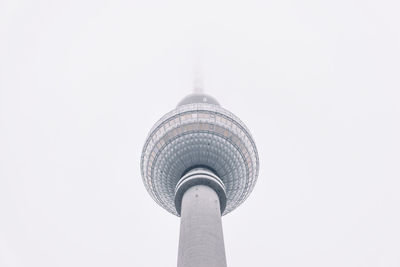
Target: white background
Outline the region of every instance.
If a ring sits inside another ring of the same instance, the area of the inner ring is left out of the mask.
[[[281,0],[261,1],[0,1],[0,267],[176,266],[179,220],[162,209],[150,198],[141,181],[139,164],[142,146],[152,125],[192,90],[193,58],[202,53],[206,91],[218,99],[223,106],[238,115],[249,127],[258,146],[261,165],[259,180],[252,194],[243,205],[223,219],[228,266],[321,267],[396,267],[400,266],[400,66],[399,1],[374,0],[300,1]]]

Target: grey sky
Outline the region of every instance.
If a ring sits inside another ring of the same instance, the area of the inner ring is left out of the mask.
[[[142,145],[151,126],[165,113],[172,109],[193,87],[192,71],[196,54],[202,53],[206,92],[217,98],[221,105],[238,115],[250,129],[258,146],[261,165],[259,180],[251,196],[243,205],[223,219],[228,266],[387,267],[400,267],[400,107],[400,41],[399,1],[286,1],[16,1],[0,0],[0,267],[176,266],[179,220],[161,208],[150,198],[141,181],[139,164]]]

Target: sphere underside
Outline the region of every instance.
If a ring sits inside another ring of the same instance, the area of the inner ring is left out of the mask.
[[[258,175],[258,154],[253,139],[245,126],[238,118],[228,111],[216,105],[205,103],[193,103],[179,106],[159,120],[150,132],[142,152],[141,164],[142,178],[147,190],[156,202],[173,214],[178,215],[174,205],[175,186],[186,170],[200,166],[208,168],[215,172],[225,185],[227,202],[224,214],[228,213],[237,207],[247,198],[254,186]]]

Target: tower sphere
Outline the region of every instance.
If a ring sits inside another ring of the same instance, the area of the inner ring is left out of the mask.
[[[189,171],[196,168],[206,168],[213,172],[222,181],[226,195],[226,206],[222,213],[226,214],[238,207],[250,194],[257,180],[259,167],[258,153],[253,139],[247,127],[233,114],[220,106],[218,102],[213,97],[203,94],[191,94],[183,99],[176,108],[165,115],[153,126],[146,140],[141,157],[141,172],[143,181],[147,190],[157,203],[171,213],[179,216],[174,200],[177,185],[181,178]]]

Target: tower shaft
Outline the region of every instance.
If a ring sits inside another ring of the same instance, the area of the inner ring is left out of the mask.
[[[195,185],[186,190],[183,196],[181,206],[181,220],[178,259],[178,267],[226,267],[226,260],[221,217],[220,201],[218,196],[214,189],[206,185]]]

